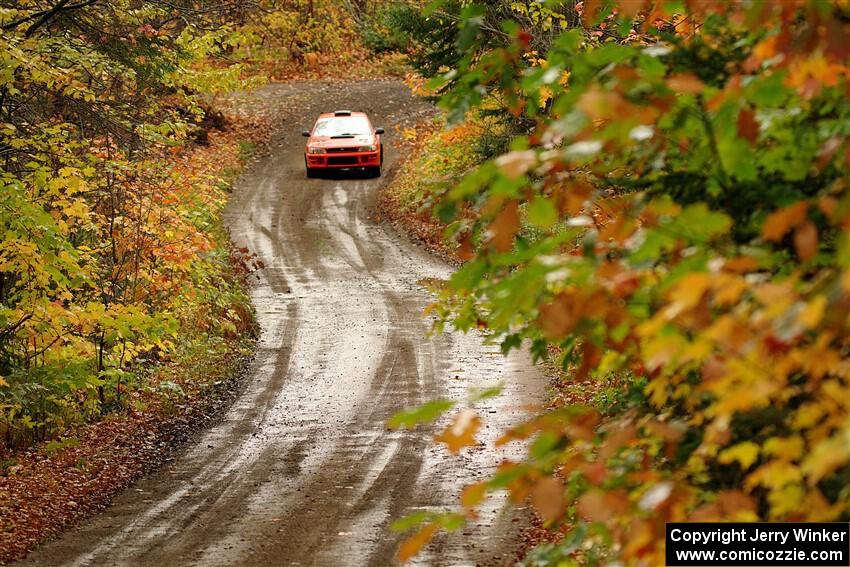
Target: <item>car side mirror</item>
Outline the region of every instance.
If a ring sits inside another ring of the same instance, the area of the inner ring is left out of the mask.
[[[386,133],[385,132],[384,128],[376,128],[375,133],[379,135],[382,134]]]
[[[302,132],[302,136],[305,137],[310,137],[310,131],[305,130],[303,131]]]

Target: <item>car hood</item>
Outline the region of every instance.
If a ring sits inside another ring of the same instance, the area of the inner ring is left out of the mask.
[[[376,144],[376,136],[356,136],[352,138],[311,137],[308,142],[308,145],[312,147],[330,148],[345,147],[360,146]]]

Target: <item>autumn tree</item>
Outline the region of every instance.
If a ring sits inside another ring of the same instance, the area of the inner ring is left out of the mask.
[[[204,92],[241,85],[241,67],[209,65],[210,57],[239,40],[238,30],[229,23],[246,4],[229,2],[146,2],[59,0],[55,2],[1,2],[3,72],[0,76],[0,143],[2,164],[0,198],[0,393],[7,443],[30,431],[37,439],[75,416],[97,414],[109,399],[118,400],[128,364],[142,353],[166,352],[180,319],[175,293],[213,258],[201,258],[215,247],[211,235],[187,197],[186,186],[193,181],[184,171],[163,169],[159,157],[179,148],[195,131],[205,116]]]
[[[565,526],[566,538],[533,554],[533,564],[663,564],[664,523],[687,520],[849,520],[850,512],[850,385],[846,355],[850,346],[850,238],[848,54],[848,13],[844,2],[715,3],[671,2],[548,2],[546,10],[574,9],[581,19],[556,23],[543,51],[537,45],[536,30],[521,18],[529,3],[499,2],[502,10],[520,12],[497,23],[498,42],[486,17],[494,6],[464,3],[457,25],[456,62],[432,83],[454,120],[494,107],[523,121],[526,131],[510,139],[510,147],[437,195],[436,214],[451,223],[447,231],[468,260],[447,283],[436,312],[459,329],[485,328],[507,351],[528,343],[539,359],[556,355],[570,382],[598,385],[604,395],[545,413],[505,434],[501,442],[530,439],[528,459],[504,464],[496,475],[464,492],[464,514],[470,515],[489,491],[506,489],[516,503],[530,497],[548,526]],[[457,515],[425,514],[419,535],[458,525]]]

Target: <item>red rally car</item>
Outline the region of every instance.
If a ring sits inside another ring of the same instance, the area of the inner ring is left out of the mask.
[[[341,110],[331,113],[324,113],[319,115],[311,131],[305,131],[301,134],[308,138],[305,151],[305,164],[307,177],[315,177],[319,172],[330,169],[363,168],[374,176],[380,176],[383,159],[383,150],[380,137],[384,132],[384,128],[374,128],[365,113]]]

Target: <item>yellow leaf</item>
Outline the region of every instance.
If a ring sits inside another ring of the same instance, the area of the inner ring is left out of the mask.
[[[674,289],[671,293],[671,305],[668,309],[667,316],[671,319],[683,311],[690,309],[699,304],[707,290],[711,287],[712,282],[711,275],[704,273],[692,273],[683,277],[676,285]]]
[[[790,514],[795,514],[799,513],[802,507],[803,500],[805,493],[802,487],[797,484],[788,484],[778,489],[771,491],[768,495],[768,501],[770,504],[770,512],[774,519],[781,519],[786,517]]]
[[[798,459],[802,455],[804,448],[804,444],[803,439],[798,435],[786,438],[778,437],[773,437],[767,440],[764,445],[764,452],[769,455],[776,457],[781,460],[794,461]]]
[[[403,138],[408,141],[413,141],[417,139],[417,133],[416,129],[412,128],[405,128],[402,132]]]
[[[687,345],[682,354],[681,363],[693,362],[703,362],[713,352],[713,345],[710,341],[698,338]]]
[[[806,512],[806,516],[804,521],[815,522],[821,522],[834,521],[842,515],[844,507],[844,503],[839,498],[836,502],[831,504],[816,487],[808,489],[806,500],[802,507]]]
[[[434,437],[435,441],[446,443],[450,452],[456,454],[464,447],[475,444],[474,434],[480,426],[481,420],[472,409],[466,409],[458,414],[447,428],[440,434]]]
[[[761,466],[748,476],[745,482],[746,486],[750,488],[760,485],[773,490],[778,490],[788,484],[799,482],[802,478],[802,473],[799,467],[784,461],[774,460],[766,464]]]
[[[815,484],[835,470],[850,461],[850,426],[848,428],[817,444],[803,462],[802,468],[810,485]]]
[[[714,284],[714,302],[719,305],[731,305],[738,301],[741,295],[748,287],[747,283],[743,278],[728,274],[719,274]]]
[[[749,469],[752,465],[757,460],[759,452],[759,446],[752,442],[744,442],[726,449],[719,454],[718,459],[719,463],[728,464],[738,462],[744,470]]]
[[[818,295],[809,302],[798,317],[798,322],[806,328],[809,329],[814,329],[819,324],[823,317],[827,302],[826,297],[822,295]]]
[[[645,389],[646,393],[648,394],[653,405],[660,407],[668,400],[669,396],[667,388],[667,382],[664,380],[657,379],[655,380],[651,380],[647,385]]]
[[[680,335],[676,334],[668,334],[659,336],[645,341],[642,348],[644,361],[647,368],[652,371],[672,365],[675,365],[680,354],[687,348],[688,344],[686,340]]]
[[[795,413],[792,424],[795,429],[802,430],[808,429],[818,422],[824,414],[824,409],[819,404],[812,402],[803,404]]]

